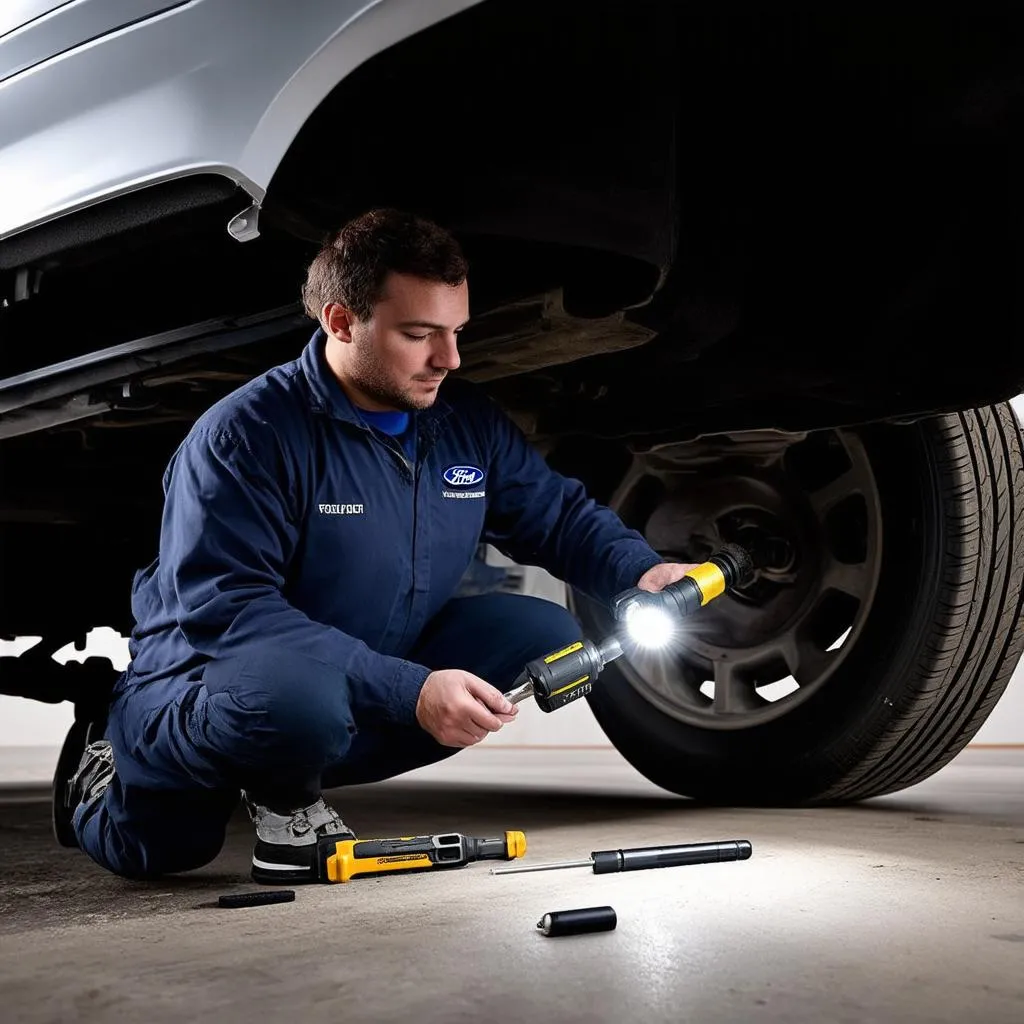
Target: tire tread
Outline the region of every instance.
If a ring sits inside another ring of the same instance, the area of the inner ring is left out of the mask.
[[[939,489],[944,506],[945,544],[936,613],[899,710],[868,756],[863,756],[821,796],[821,801],[850,801],[900,790],[919,782],[950,762],[970,742],[1005,690],[1024,649],[1024,439],[1012,408],[1007,404],[947,416],[929,425],[935,449],[939,452]]]

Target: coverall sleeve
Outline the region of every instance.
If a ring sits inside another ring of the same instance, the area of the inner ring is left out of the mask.
[[[214,659],[235,656],[267,644],[297,651],[337,667],[339,686],[347,680],[352,706],[388,720],[413,724],[419,691],[430,671],[426,667],[373,651],[364,642],[336,628],[314,620],[287,601],[285,594],[287,567],[299,542],[299,531],[284,475],[270,451],[255,454],[244,442],[226,433],[195,435],[179,449],[165,477],[165,505],[160,542],[161,584],[165,606],[176,610],[179,627],[193,649]]]
[[[623,590],[633,586],[644,572],[663,560],[637,531],[628,528],[613,511],[588,497],[580,481],[565,477],[553,470],[517,427],[495,404],[492,423],[494,444],[488,479],[488,511],[483,538],[519,564],[537,565],[596,600],[606,602]]]

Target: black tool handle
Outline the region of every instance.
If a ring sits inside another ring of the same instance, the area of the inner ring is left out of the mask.
[[[535,700],[542,711],[549,712],[559,709],[568,703],[587,695],[604,664],[600,648],[589,640],[584,639],[542,658],[530,662],[525,669],[525,673],[532,682]]]
[[[597,650],[594,644],[586,640],[582,640],[549,655],[535,660],[527,665],[526,672],[533,681],[535,693],[548,697],[565,687],[577,681],[597,674],[601,666],[595,657]]]
[[[591,853],[594,874],[605,873],[748,859],[752,852],[751,842],[744,840],[715,842],[617,850],[595,851]]]

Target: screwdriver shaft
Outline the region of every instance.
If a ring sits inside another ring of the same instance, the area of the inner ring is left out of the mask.
[[[501,874],[549,870],[565,868],[586,867],[592,867],[594,862],[592,858],[573,861],[555,862],[533,865],[499,868],[491,868],[491,874]]]
[[[514,705],[534,695],[534,686],[532,680],[528,680],[505,693],[505,697]]]

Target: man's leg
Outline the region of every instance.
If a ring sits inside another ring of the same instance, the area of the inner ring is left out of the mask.
[[[528,596],[499,593],[450,600],[426,628],[408,658],[433,670],[457,668],[472,672],[503,691],[508,691],[526,663],[582,638],[581,626],[569,611],[556,603]],[[408,726],[378,726],[359,730],[341,762],[333,765],[323,775],[324,788],[379,781],[440,760],[457,753],[460,748],[442,746],[417,724]]]
[[[116,775],[100,796],[79,806],[72,821],[79,845],[98,863],[123,876],[145,878],[202,866],[219,853],[227,822],[244,787],[272,804],[277,796],[297,807],[296,796],[311,803],[319,798],[319,778],[324,766],[343,758],[354,730],[345,685],[336,668],[292,652],[265,649],[245,658],[210,663],[201,682],[156,684],[130,689],[118,696],[110,710],[107,728]]]

